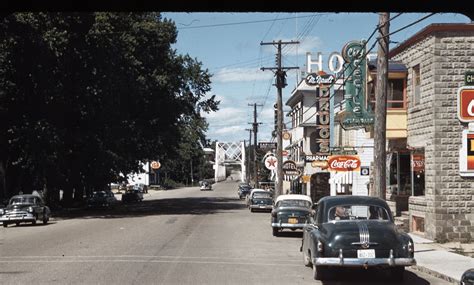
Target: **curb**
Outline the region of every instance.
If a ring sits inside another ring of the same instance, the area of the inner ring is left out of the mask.
[[[441,273],[438,272],[426,267],[418,265],[414,265],[409,268],[411,268],[420,272],[422,272],[430,275],[448,282],[451,284],[454,284],[459,285],[460,283],[460,281],[449,276],[445,274]]]

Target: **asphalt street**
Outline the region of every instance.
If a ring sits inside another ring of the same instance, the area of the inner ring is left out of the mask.
[[[212,191],[200,191],[198,187],[194,187],[165,191],[150,191],[142,202],[128,205],[120,205],[113,210],[77,211],[64,215],[53,217],[48,225],[23,225],[0,228],[0,284],[322,284],[312,279],[312,270],[304,266],[299,248],[301,243],[301,232],[285,232],[279,237],[272,237],[269,213],[252,213],[246,208],[244,200],[238,200],[236,181],[215,184]],[[386,284],[388,276],[381,271],[339,271],[335,280],[323,282],[325,284]],[[405,284],[446,284],[441,280],[420,272],[408,270],[405,274]]]

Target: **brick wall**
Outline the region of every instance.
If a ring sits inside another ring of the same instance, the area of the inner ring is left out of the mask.
[[[470,32],[456,33],[438,32],[411,46],[391,59],[400,60],[407,66],[409,72],[407,88],[408,102],[408,132],[407,145],[417,147],[423,147],[425,151],[425,197],[411,197],[410,202],[410,214],[425,218],[425,237],[441,242],[452,241],[468,242],[474,240],[474,178],[463,178],[459,176],[459,150],[461,146],[461,131],[468,126],[457,119],[456,98],[458,88],[464,84],[464,72],[468,70],[474,70],[474,33]],[[414,105],[412,88],[413,68],[416,64],[420,64],[421,84],[421,95],[419,104]]]

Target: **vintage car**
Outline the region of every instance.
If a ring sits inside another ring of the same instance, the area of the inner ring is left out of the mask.
[[[8,205],[4,209],[0,210],[0,222],[3,222],[3,227],[8,227],[9,224],[16,224],[17,226],[21,223],[30,222],[34,225],[39,221],[43,221],[43,224],[47,224],[49,220],[50,216],[50,210],[48,206],[46,206],[42,198],[36,195],[27,194],[25,195],[15,195],[10,199]]]
[[[278,236],[280,231],[286,228],[291,230],[302,229],[305,225],[307,218],[311,214],[312,210],[312,201],[310,197],[305,195],[293,194],[283,195],[278,196],[275,202],[271,215],[271,224],[273,231],[273,236]]]
[[[258,211],[271,211],[273,206],[272,192],[261,189],[253,189],[249,195],[247,200],[248,208],[249,208],[251,212]]]
[[[105,191],[95,191],[93,192],[91,197],[87,200],[87,206],[90,208],[109,208],[114,206],[118,204],[118,200],[115,197],[112,191],[108,190],[103,190]]]
[[[252,188],[249,184],[245,183],[241,183],[238,188],[237,193],[239,197],[239,199],[243,199],[244,198],[248,195],[249,195],[252,189]]]
[[[203,182],[202,183],[200,189],[202,191],[206,191],[210,190],[208,191],[212,190],[212,186],[209,182],[205,181]]]
[[[405,267],[417,264],[414,258],[414,244],[409,235],[398,230],[394,223],[390,209],[384,200],[374,197],[346,195],[348,196],[332,196],[324,197],[319,200],[314,215],[310,216],[303,230],[303,236],[301,250],[303,254],[303,258],[305,266],[312,266],[314,279],[321,280],[331,277],[332,270],[339,267],[366,268],[373,267],[387,269],[394,281],[401,281],[404,275]]]
[[[129,188],[126,192],[122,194],[121,199],[122,203],[139,202],[141,202],[143,199],[143,194],[140,190],[131,188],[131,189]]]

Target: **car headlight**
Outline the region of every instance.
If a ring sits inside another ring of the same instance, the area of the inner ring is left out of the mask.
[[[29,206],[31,207],[28,207],[27,211],[30,213],[33,213],[34,211],[33,207]]]
[[[0,215],[3,215],[4,214],[4,210],[2,209],[0,209]]]

